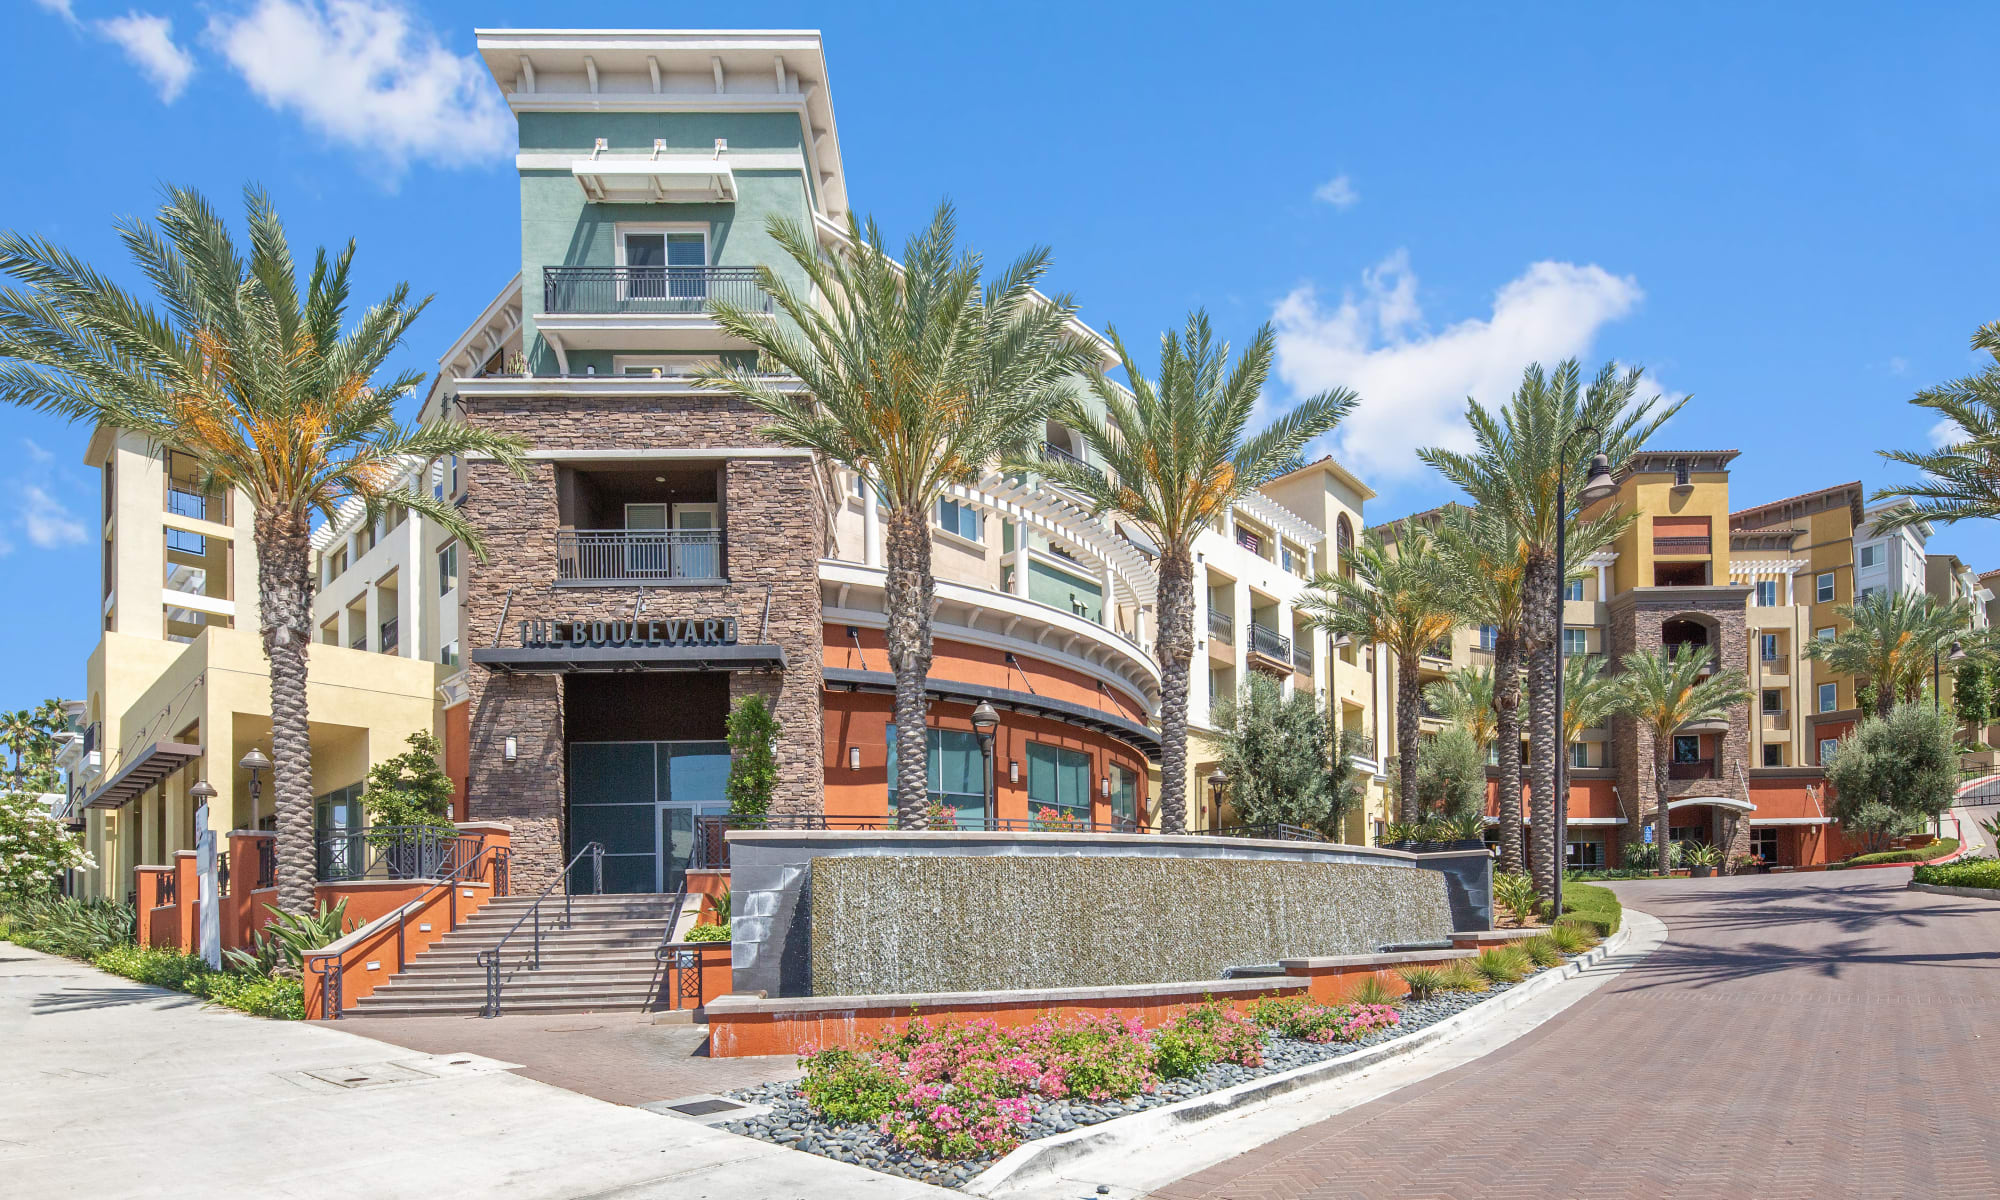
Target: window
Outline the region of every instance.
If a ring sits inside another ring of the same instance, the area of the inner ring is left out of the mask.
[[[930,729],[927,733],[927,768],[929,801],[934,806],[941,805],[955,809],[958,828],[983,828],[985,823],[984,759],[976,733],[960,730]],[[897,729],[891,724],[887,729],[887,804],[893,813],[896,777]]]
[[[1762,693],[1762,712],[1769,714],[1779,713],[1783,711],[1783,693],[1777,689],[1764,689]]]
[[[937,524],[944,531],[972,541],[982,541],[983,520],[980,511],[971,505],[948,499],[940,499],[937,508]]]
[[[1571,742],[1570,747],[1570,766],[1574,768],[1587,768],[1591,766],[1588,744],[1583,742]]]
[[[664,304],[665,311],[691,310],[706,297],[706,280],[701,269],[707,265],[705,230],[668,231],[655,226],[618,230],[619,263],[628,269],[621,298],[638,301],[693,302],[685,305]]]
[[[1820,765],[1825,766],[1831,763],[1838,747],[1838,739],[1825,738],[1820,740],[1818,745]]]
[[[1700,737],[1696,735],[1675,735],[1672,748],[1672,761],[1676,763],[1695,763],[1700,761]]]
[[[1254,554],[1261,555],[1261,537],[1254,532],[1239,527],[1236,532],[1236,541],[1238,545]]]
[[[437,553],[439,584],[439,596],[448,595],[458,586],[458,548],[455,542],[440,549]]]
[[[1882,545],[1863,545],[1859,551],[1857,565],[1862,568],[1872,568],[1882,563]]]
[[[457,495],[460,489],[460,458],[454,454],[448,458],[450,474],[449,481],[451,495]]]
[[[1762,765],[1766,767],[1780,767],[1784,765],[1783,758],[1783,745],[1779,743],[1767,743],[1762,748]]]
[[[167,528],[166,533],[166,543],[167,549],[198,557],[207,557],[206,536],[173,528]]]
[[[1676,458],[1673,463],[1676,486],[1688,486],[1691,482],[1691,464],[1687,458]]]
[[[1579,577],[1567,580],[1564,587],[1564,599],[1568,601],[1584,601],[1584,579]]]
[[[1760,580],[1755,582],[1755,604],[1760,607],[1777,607],[1777,583],[1773,580]]]
[[[1836,640],[1836,630],[1832,627],[1821,627],[1816,632],[1817,641],[1829,643]]]
[[[1775,864],[1778,859],[1778,830],[1771,828],[1751,829],[1750,838],[1750,852],[1766,864]]]
[[[1479,629],[1478,649],[1491,652],[1497,648],[1497,625],[1487,624],[1482,624]]]
[[[1816,582],[1816,598],[1818,603],[1825,603],[1832,602],[1835,598],[1835,575],[1831,571],[1818,574]]]
[[[1602,869],[1604,862],[1603,845],[1602,841],[1566,841],[1566,869],[1577,870],[1595,870]]]
[[[1064,815],[1088,820],[1090,813],[1091,760],[1089,754],[1032,742],[1027,746],[1028,791],[1031,817],[1037,817],[1043,807],[1054,808]]]
[[[1121,825],[1137,825],[1139,819],[1137,795],[1137,775],[1123,766],[1114,765],[1109,768],[1111,788],[1111,808],[1113,821]]]
[[[1859,600],[1864,602],[1874,595],[1884,590],[1883,588],[1877,586],[1863,587],[1859,594]]]
[[[1303,555],[1296,555],[1291,547],[1280,543],[1280,560],[1282,569],[1288,573],[1303,574]]]
[[[1776,661],[1778,657],[1778,638],[1776,634],[1766,633],[1760,635],[1760,656],[1763,661],[1768,662]]]
[[[1818,688],[1818,711],[1823,713],[1838,710],[1838,683],[1829,682],[1820,684]]]
[[[1588,653],[1588,630],[1580,628],[1565,628],[1563,632],[1563,653],[1567,656],[1581,656]]]
[[[454,641],[445,644],[440,653],[440,664],[450,667],[458,667],[460,660],[458,642]]]

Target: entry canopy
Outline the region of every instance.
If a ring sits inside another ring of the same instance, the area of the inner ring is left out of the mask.
[[[721,644],[669,646],[590,646],[493,647],[473,649],[470,661],[497,674],[527,674],[782,670],[788,664],[783,646],[772,644]]]
[[[1708,805],[1744,813],[1756,811],[1756,805],[1748,801],[1729,797],[1708,796],[1704,797],[1684,797],[1670,801],[1667,806],[1669,811],[1688,806]]]
[[[202,757],[202,746],[177,743],[155,743],[148,746],[85,802],[87,807],[105,809],[120,808],[191,761]]]

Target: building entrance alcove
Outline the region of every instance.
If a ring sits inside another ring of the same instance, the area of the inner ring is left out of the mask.
[[[604,843],[603,882],[605,892],[673,892],[681,890],[695,846],[696,818],[728,811],[725,789],[731,765],[724,723],[729,701],[728,675],[720,672],[653,672],[627,675],[572,674],[566,679],[564,712],[568,771],[565,862],[593,840]],[[592,884],[587,860],[574,883],[587,892]]]

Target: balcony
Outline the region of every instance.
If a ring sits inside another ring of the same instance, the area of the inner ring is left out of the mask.
[[[1775,655],[1765,656],[1760,659],[1761,669],[1765,675],[1780,676],[1789,675],[1789,655]]]
[[[382,653],[395,653],[399,645],[399,621],[393,618],[380,624],[380,647]]]
[[[1100,480],[1104,477],[1102,471],[1069,451],[1052,443],[1045,442],[1042,446],[1040,457],[1044,462],[1070,465],[1083,469]]]
[[[772,300],[759,284],[756,268],[726,267],[605,266],[601,267],[544,267],[544,311],[548,313],[593,315],[628,314],[692,315],[715,312],[718,301],[751,312],[772,313]]]
[[[1705,780],[1718,778],[1716,771],[1716,760],[1712,758],[1701,758],[1685,761],[1676,761],[1669,764],[1669,780]]]
[[[1657,536],[1653,538],[1652,546],[1654,555],[1682,556],[1693,555],[1708,555],[1711,550],[1711,537],[1704,535],[1696,536]]]
[[[1294,645],[1292,656],[1293,664],[1296,671],[1309,676],[1313,673],[1314,667],[1313,653],[1309,645],[1299,642]]]
[[[365,652],[368,648],[368,641],[365,632],[353,638],[350,644],[351,649]]]
[[[226,522],[225,503],[221,496],[208,495],[192,490],[169,484],[166,490],[165,503],[166,511],[172,515],[189,519],[218,522]]]
[[[1234,645],[1233,619],[1231,615],[1211,609],[1208,613],[1208,629],[1211,640],[1224,644]]]
[[[1253,622],[1249,624],[1249,649],[1251,653],[1268,662],[1282,666],[1288,673],[1293,667],[1293,643],[1291,638]]]
[[[1344,734],[1343,738],[1345,746],[1350,750],[1354,758],[1366,760],[1372,762],[1376,760],[1375,738],[1367,735]]]
[[[557,532],[558,585],[719,583],[724,581],[724,534],[718,530],[561,530]]]

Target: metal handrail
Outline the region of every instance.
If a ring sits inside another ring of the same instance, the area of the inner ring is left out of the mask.
[[[556,536],[557,582],[618,582],[707,581],[725,579],[725,539],[723,530],[558,530]]]
[[[1249,626],[1250,640],[1250,649],[1254,652],[1291,665],[1293,645],[1291,638],[1252,621]]]
[[[503,846],[483,846],[480,850],[414,899],[396,910],[397,971],[401,972],[407,964],[406,928],[409,912],[421,910],[440,889],[444,889],[448,900],[447,932],[455,929],[458,922],[458,885],[476,878],[476,869],[483,858],[491,862],[493,898],[508,895],[510,849]],[[332,956],[307,954],[310,969],[322,979],[322,1020],[338,1020],[343,1006],[343,974],[346,949]],[[368,926],[352,931],[359,934]]]
[[[544,312],[559,314],[597,314],[626,313],[693,314],[713,312],[717,301],[724,301],[741,310],[764,313],[773,312],[773,299],[761,286],[757,267],[677,266],[544,266]]]
[[[592,860],[592,895],[602,894],[603,843],[592,841],[579,850],[557,877],[551,880],[522,916],[492,947],[476,954],[475,962],[486,974],[486,1001],[481,1013],[482,1018],[499,1016],[501,987],[500,968],[502,952],[506,944],[523,925],[532,922],[531,970],[539,970],[542,932],[541,907],[558,884],[563,885],[563,912],[561,924],[551,928],[569,928],[573,914],[571,900],[574,892],[568,885],[571,873],[587,854]]]
[[[1234,644],[1233,615],[1211,609],[1208,613],[1208,629],[1211,639],[1227,644]]]
[[[484,844],[483,836],[461,834],[451,827],[423,825],[388,825],[326,835],[318,840],[316,859],[317,875],[320,882],[348,881],[374,877],[413,879],[436,877],[467,857],[474,856]]]

